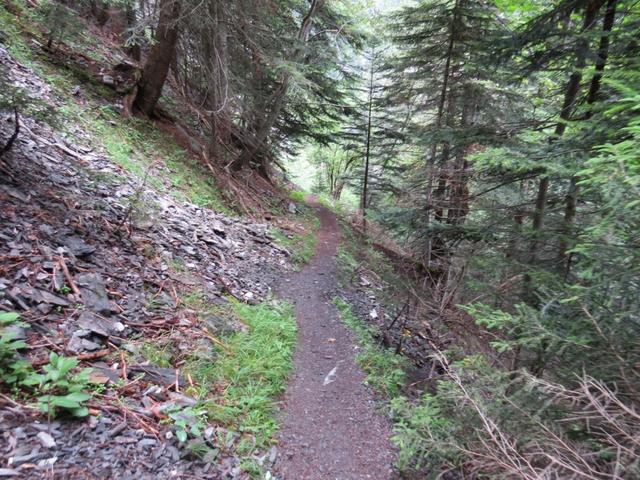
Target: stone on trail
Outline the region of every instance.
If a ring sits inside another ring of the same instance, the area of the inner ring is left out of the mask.
[[[338,367],[336,366],[328,373],[324,379],[323,384],[323,386],[326,386],[331,383],[335,381]]]

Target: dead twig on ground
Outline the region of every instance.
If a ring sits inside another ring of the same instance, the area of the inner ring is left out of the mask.
[[[62,270],[66,280],[69,286],[74,293],[76,295],[80,298],[82,297],[81,293],[74,281],[67,266],[63,256],[61,255],[58,260],[59,265]]]
[[[127,367],[126,362],[123,351],[120,351],[121,369],[121,377],[124,381],[125,380],[127,379]]]
[[[226,353],[232,356],[235,354],[224,344],[224,343],[209,332],[205,330],[202,330],[202,332],[206,337],[217,345],[221,347]]]

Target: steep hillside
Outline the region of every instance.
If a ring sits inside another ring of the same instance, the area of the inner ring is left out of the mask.
[[[167,135],[142,120],[123,120],[110,112],[109,96],[100,98],[95,95],[96,84],[74,86],[67,70],[34,58],[20,37],[11,37],[10,46],[23,52],[28,62],[20,63],[0,44],[0,62],[11,84],[24,92],[41,110],[53,108],[58,114],[51,123],[21,114],[19,135],[10,152],[2,158],[0,245],[0,309],[20,315],[3,330],[2,373],[13,395],[1,395],[3,475],[50,478],[180,478],[184,475],[241,478],[268,465],[258,452],[270,446],[273,403],[288,370],[295,326],[288,306],[272,299],[271,289],[278,277],[294,268],[291,254],[314,225],[303,217],[285,219],[269,213],[269,221],[239,216],[226,206],[209,174]],[[34,376],[44,366],[44,374],[69,370],[61,359],[77,358],[81,368],[91,368],[88,378],[57,372],[54,379]],[[234,356],[245,348],[254,348],[256,357],[247,365]],[[11,135],[14,117],[6,116],[0,126],[2,139]],[[245,403],[257,395],[265,395],[261,407]],[[69,414],[89,417],[89,421],[68,421]],[[277,376],[264,381],[262,372],[273,369]],[[275,341],[283,347],[276,353],[268,343]],[[15,341],[26,342],[26,348],[10,347]],[[241,376],[232,372],[244,367]]]

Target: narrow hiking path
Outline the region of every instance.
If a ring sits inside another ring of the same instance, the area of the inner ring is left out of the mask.
[[[318,244],[313,260],[305,268],[283,280],[279,288],[281,296],[293,302],[299,329],[298,342],[294,358],[294,371],[285,395],[281,417],[282,427],[280,431],[281,454],[276,466],[283,480],[350,480],[365,479],[388,480],[393,477],[392,461],[394,457],[390,439],[391,430],[387,422],[376,410],[372,396],[362,383],[365,376],[354,360],[357,351],[351,334],[341,321],[337,310],[331,301],[338,288],[336,256],[340,240],[340,233],[336,216],[324,207],[314,205],[321,220],[321,228],[318,234]]]

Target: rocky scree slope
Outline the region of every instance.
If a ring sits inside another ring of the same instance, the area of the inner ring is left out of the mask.
[[[205,304],[227,304],[229,295],[242,301],[257,302],[266,298],[276,277],[291,269],[288,252],[274,244],[268,233],[269,224],[247,219],[230,217],[177,200],[146,185],[144,181],[123,171],[79,128],[68,126],[74,139],[30,118],[22,118],[22,131],[11,152],[2,159],[2,169],[12,174],[0,179],[0,311],[16,311],[31,328],[17,332],[29,345],[26,354],[35,365],[45,363],[51,351],[79,357],[103,386],[100,403],[91,406],[100,413],[81,421],[54,421],[48,426],[46,420],[3,395],[0,401],[0,474],[20,478],[193,478],[244,478],[238,459],[231,452],[238,436],[214,425],[203,434],[218,457],[198,459],[179,446],[169,427],[158,423],[155,412],[160,404],[193,405],[193,399],[179,392],[191,380],[183,376],[179,369],[158,367],[144,360],[134,343],[163,335],[171,337],[180,351],[188,352],[196,348],[213,348],[215,338],[203,333],[203,324],[214,334],[219,328],[235,328],[219,318],[201,319],[183,298],[194,291]],[[48,84],[18,62],[0,44],[0,61],[13,84],[50,104],[56,105]],[[0,125],[0,137],[7,138],[14,127],[5,116]]]

